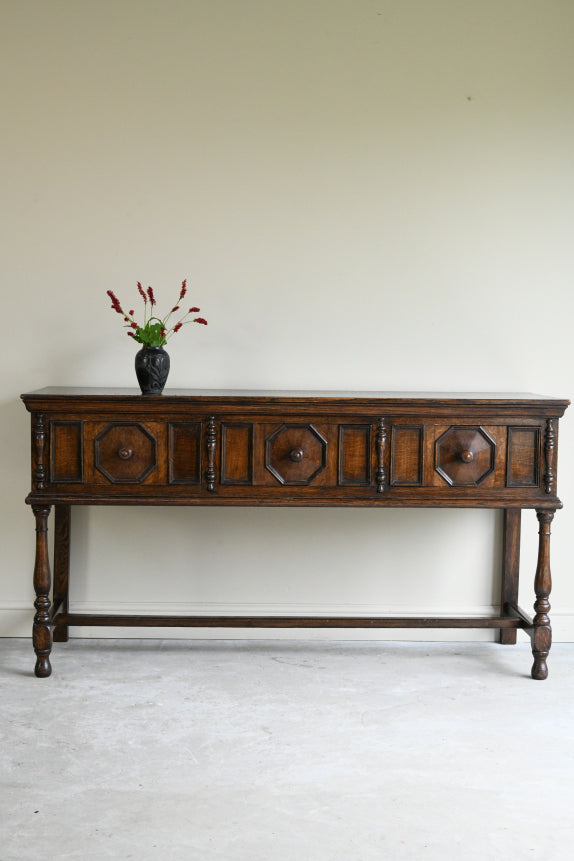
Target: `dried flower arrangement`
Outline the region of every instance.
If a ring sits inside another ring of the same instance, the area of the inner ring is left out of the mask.
[[[207,325],[207,321],[202,317],[187,319],[191,315],[199,312],[201,308],[193,306],[182,315],[178,321],[170,326],[170,319],[172,315],[180,310],[182,302],[187,292],[187,279],[184,279],[181,286],[179,297],[176,304],[166,316],[161,318],[154,315],[153,310],[157,303],[152,287],[148,285],[147,292],[142,286],[141,282],[137,282],[138,290],[144,302],[144,314],[142,327],[134,319],[135,310],[124,311],[119,301],[112,290],[106,291],[112,303],[111,308],[123,317],[128,330],[127,334],[137,342],[148,347],[163,347],[172,335],[176,333],[185,325],[192,323]]]

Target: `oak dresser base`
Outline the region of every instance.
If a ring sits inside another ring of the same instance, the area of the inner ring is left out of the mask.
[[[556,510],[562,506],[556,494],[558,420],[570,402],[527,395],[423,395],[387,393],[296,393],[172,392],[160,397],[144,397],[132,390],[46,389],[21,396],[32,415],[32,490],[27,499],[36,520],[34,648],[36,655],[35,676],[49,677],[52,642],[67,642],[70,626],[273,628],[495,628],[502,644],[515,644],[519,628],[530,636],[533,654],[532,679],[545,679],[551,642],[550,609],[550,527]],[[499,508],[505,510],[500,615],[477,618],[406,617],[180,616],[103,615],[72,612],[69,608],[71,506],[84,505],[202,505]],[[535,508],[539,524],[539,551],[534,583],[535,598],[533,619],[518,606],[521,509]],[[53,591],[48,546],[48,520],[53,506],[55,510]]]

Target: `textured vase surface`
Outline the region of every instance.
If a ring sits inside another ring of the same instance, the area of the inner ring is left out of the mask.
[[[170,366],[170,358],[168,353],[161,347],[151,347],[145,346],[137,352],[135,359],[135,369],[137,378],[143,395],[161,395],[168,377]]]

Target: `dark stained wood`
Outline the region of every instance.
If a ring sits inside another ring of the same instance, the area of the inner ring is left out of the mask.
[[[550,605],[549,598],[552,586],[550,564],[550,543],[551,525],[555,512],[537,510],[537,516],[539,523],[539,545],[537,566],[534,587],[536,598],[534,605],[535,615],[533,621],[533,629],[531,635],[534,661],[531,673],[533,679],[540,680],[546,679],[548,674],[547,659],[551,647],[552,635],[549,617]]]
[[[281,425],[278,429],[267,438],[265,449],[265,467],[277,480],[282,485],[310,485],[323,471],[327,463],[327,440],[313,424],[296,424],[290,423]]]
[[[453,415],[450,419],[431,424],[425,421],[424,484],[443,489],[447,485],[453,488],[483,490],[506,487],[505,477],[507,429],[506,423],[477,424],[469,420],[462,425]]]
[[[42,413],[35,413],[32,418],[32,475],[34,488],[38,491],[44,490],[46,478],[45,453],[46,437],[46,430],[44,422],[44,417]]]
[[[206,473],[206,486],[208,492],[214,492],[215,488],[216,475],[215,462],[216,457],[217,435],[215,416],[210,416],[207,422],[206,434],[207,446],[207,457],[208,463]]]
[[[505,509],[504,514],[503,551],[503,558],[501,588],[501,604],[502,612],[506,614],[510,613],[510,608],[518,604],[520,549],[521,521],[521,509]],[[506,645],[515,644],[517,640],[516,631],[501,629],[499,642]]]
[[[557,437],[556,423],[554,419],[548,418],[546,423],[545,436],[545,446],[544,444],[546,471],[544,478],[546,493],[550,494],[555,492],[556,481]]]
[[[339,429],[339,435],[338,446],[339,450],[338,473],[338,484],[344,486],[369,486],[371,482],[372,445],[371,441],[372,427],[368,424],[340,424]]]
[[[83,423],[79,421],[52,421],[50,431],[51,453],[50,482],[74,483],[83,481]]]
[[[377,422],[376,433],[376,443],[377,465],[376,476],[377,492],[382,495],[387,488],[387,475],[386,468],[387,454],[386,450],[387,440],[387,428],[385,418],[381,417]]]
[[[508,431],[508,445],[506,483],[508,487],[536,487],[539,483],[540,461],[539,457],[540,445],[540,429],[536,427],[519,427],[509,426]]]
[[[36,522],[36,546],[33,585],[36,595],[34,606],[36,610],[33,623],[33,644],[36,655],[35,676],[40,677],[48,677],[51,673],[50,655],[52,644],[51,630],[50,599],[51,574],[49,561],[48,538],[48,518],[51,510],[49,505],[32,507]]]
[[[214,390],[196,389],[165,389],[162,396],[163,401],[192,398],[196,401],[218,400],[239,402],[247,399],[265,402],[299,402],[303,399],[324,400],[330,402],[342,400],[356,402],[384,401],[388,403],[411,402],[415,404],[438,405],[471,407],[476,404],[482,407],[494,403],[502,406],[527,405],[533,408],[546,406],[559,407],[564,411],[571,402],[565,399],[549,398],[539,394],[524,392],[387,391],[357,390],[257,390],[218,389]],[[142,395],[139,388],[85,387],[70,387],[48,386],[21,396],[31,402],[41,401],[45,398],[52,402],[55,397],[63,397],[70,401],[103,398],[122,404],[128,401],[144,402],[153,408],[153,399]]]
[[[168,482],[172,484],[201,485],[202,442],[203,424],[199,421],[192,422],[168,422]]]
[[[496,449],[496,442],[483,427],[463,426],[453,426],[443,433],[435,443],[435,469],[449,485],[461,487],[468,486],[477,486],[485,480],[494,470]]]
[[[93,625],[103,627],[119,625],[130,627],[215,627],[246,628],[386,628],[470,628],[480,629],[489,628],[517,629],[521,627],[520,620],[514,616],[481,617],[469,618],[413,617],[346,617],[258,616],[146,616],[108,615],[71,613],[66,616],[67,624],[76,626]]]
[[[96,470],[110,482],[114,484],[129,483],[140,484],[145,481],[157,467],[157,440],[150,427],[138,422],[110,422],[94,439],[94,462]]]
[[[562,507],[562,503],[555,497],[541,500],[538,495],[530,494],[522,499],[508,489],[500,489],[495,498],[491,491],[477,489],[473,497],[460,493],[437,492],[436,488],[394,488],[379,496],[367,496],[364,489],[354,487],[340,488],[328,488],[318,485],[320,479],[316,479],[314,485],[306,489],[314,493],[306,497],[301,487],[293,486],[284,487],[282,494],[275,493],[275,488],[264,486],[236,488],[217,484],[211,497],[202,488],[202,495],[191,496],[174,487],[172,492],[165,492],[165,487],[133,486],[128,490],[124,488],[116,493],[110,493],[101,487],[87,487],[80,499],[68,488],[63,492],[57,489],[50,490],[50,498],[53,504],[90,505],[127,505],[196,506],[213,505],[217,506],[274,507],[316,507],[439,508],[443,507],[503,509],[511,507],[555,510]],[[36,504],[45,498],[43,494],[32,492],[26,498],[26,504]],[[376,493],[376,489],[369,487],[369,493]]]
[[[254,427],[253,423],[241,422],[221,422],[221,483],[225,485],[253,485],[253,447]]]
[[[423,428],[419,426],[407,426],[393,425],[391,443],[391,459],[390,482],[392,486],[420,486],[423,482]]]
[[[32,489],[26,500],[34,510],[37,531],[34,582],[36,594],[33,641],[37,656],[36,675],[50,675],[51,626],[56,642],[67,639],[69,625],[392,628],[407,627],[499,628],[501,643],[515,642],[517,628],[532,635],[535,678],[544,677],[551,636],[548,618],[550,583],[549,524],[561,503],[556,494],[558,422],[569,401],[526,395],[467,395],[347,392],[323,393],[174,391],[147,398],[132,390],[46,389],[21,396],[32,415]],[[505,512],[501,613],[493,618],[394,618],[107,616],[69,613],[68,600],[71,505],[183,505],[503,508]],[[536,509],[541,526],[534,621],[517,606],[521,517],[522,508]],[[54,599],[50,607],[50,570],[46,538],[50,507],[56,506],[54,554]]]

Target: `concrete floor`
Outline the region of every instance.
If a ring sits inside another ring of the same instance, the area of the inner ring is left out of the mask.
[[[372,859],[537,859],[570,861],[574,852],[574,645],[554,645],[546,683],[529,680],[530,645],[412,643],[76,640],[54,646],[53,677],[40,681],[31,676],[33,658],[28,640],[0,640],[1,776],[0,861],[72,859],[184,859],[188,861],[368,861]]]

